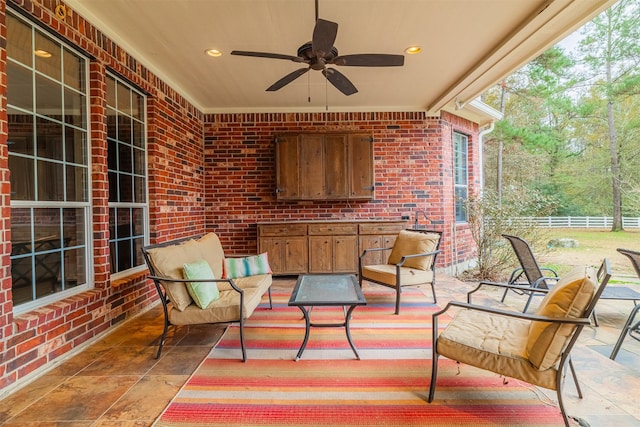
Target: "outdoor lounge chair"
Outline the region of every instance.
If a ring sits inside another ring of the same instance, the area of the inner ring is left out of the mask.
[[[635,320],[637,314],[640,309],[640,305],[637,304],[640,299],[640,293],[630,288],[618,286],[606,289],[600,299],[633,300],[634,306],[629,315],[609,358],[614,361],[627,335],[639,341],[640,341],[640,320]],[[630,260],[638,277],[640,278],[640,252],[621,248],[617,248],[618,252],[628,257]],[[594,310],[594,318],[597,322],[597,318]]]
[[[359,282],[361,287],[364,280],[395,289],[396,295],[395,314],[399,314],[402,287],[430,284],[435,304],[437,301],[435,287],[435,267],[437,254],[441,252],[439,248],[442,232],[425,230],[414,230],[410,229],[401,231],[395,241],[392,248],[376,248],[366,249],[359,258]],[[364,265],[364,259],[369,252],[391,250],[387,263],[376,265]]]
[[[505,288],[501,301],[503,303],[509,291],[522,295],[528,293],[528,299],[522,312],[526,312],[532,300],[536,293],[524,290],[530,288],[548,289],[558,281],[558,275],[553,269],[540,267],[529,244],[522,238],[515,236],[504,234],[502,236],[509,241],[521,266],[513,270],[507,282],[509,286]],[[472,292],[474,292],[484,285],[501,285],[500,283],[484,281]]]
[[[449,302],[444,309],[432,315],[433,341],[432,374],[428,400],[432,403],[435,393],[439,355],[452,360],[557,391],[558,403],[565,425],[570,426],[561,394],[565,366],[569,365],[580,399],[582,394],[573,365],[570,359],[570,353],[584,326],[590,325],[590,316],[611,275],[610,262],[605,258],[597,272],[591,267],[577,267],[567,274],[562,276],[552,289],[530,288],[529,292],[547,293],[541,303],[533,314],[512,311],[460,302]],[[453,307],[457,307],[455,315],[441,333],[438,328],[438,318]]]

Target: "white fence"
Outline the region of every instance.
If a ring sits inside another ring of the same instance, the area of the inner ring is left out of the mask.
[[[613,217],[519,217],[517,218],[513,218],[514,221],[521,221],[541,227],[554,228],[611,228],[613,223]],[[623,217],[623,229],[640,228],[640,217]]]

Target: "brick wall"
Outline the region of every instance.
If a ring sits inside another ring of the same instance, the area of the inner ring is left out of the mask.
[[[257,250],[256,222],[279,220],[348,219],[399,219],[404,215],[409,215],[413,221],[415,210],[425,210],[432,223],[430,227],[443,231],[442,254],[439,258],[439,266],[467,260],[473,256],[468,229],[465,225],[456,226],[453,193],[453,155],[452,134],[454,130],[469,135],[470,142],[477,141],[478,125],[447,113],[440,117],[430,117],[421,112],[351,113],[330,113],[216,114],[206,115],[204,127],[206,180],[211,184],[206,187],[206,216],[208,229],[219,233],[224,246],[228,251],[253,252]],[[274,136],[280,133],[303,132],[336,132],[370,132],[374,138],[375,197],[372,201],[286,202],[276,200],[275,150]],[[477,187],[477,153],[470,153],[469,158],[472,165],[472,184]],[[457,242],[462,242],[468,247],[454,252]]]
[[[89,79],[91,135],[94,272],[94,289],[25,313],[15,314],[12,306],[10,265],[11,217],[7,142],[5,20],[6,0],[0,0],[0,147],[0,233],[2,240],[0,247],[0,390],[16,382],[102,333],[112,326],[138,313],[157,301],[157,294],[151,282],[142,274],[118,280],[117,287],[111,283],[110,275],[106,118],[106,70],[110,69],[148,93],[148,154],[151,238],[163,240],[204,231],[204,196],[202,114],[182,97],[88,22],[72,12],[63,20],[56,18],[53,11],[59,2],[27,0],[11,2],[13,6],[36,18],[44,28],[59,34],[70,43],[95,58],[90,62]]]

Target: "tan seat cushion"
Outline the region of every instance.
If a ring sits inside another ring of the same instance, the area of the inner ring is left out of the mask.
[[[439,241],[440,235],[436,233],[426,233],[404,230],[402,230],[397,237],[387,262],[389,264],[398,264],[401,260],[403,256],[413,254],[426,253],[435,251]],[[402,266],[422,270],[430,270],[432,262],[432,256],[408,258]]]
[[[169,313],[169,320],[172,325],[184,325],[210,323],[231,322],[240,320],[240,307],[239,303],[240,295],[238,292],[231,290],[224,290],[219,293],[219,299],[215,300],[205,308],[201,309],[195,304],[191,304],[182,311],[171,309]],[[244,307],[245,317],[249,317],[260,303],[264,290],[257,287],[255,288],[248,288],[244,290]]]
[[[385,264],[383,265],[371,265],[362,267],[362,276],[366,279],[387,284],[394,287],[396,286],[396,265]],[[400,274],[401,286],[408,286],[428,283],[432,283],[434,274],[432,270],[425,271],[420,269],[401,267],[400,270]]]
[[[444,356],[463,363],[518,379],[550,389],[555,389],[555,370],[539,371],[529,362],[526,352],[526,348],[530,322],[526,320],[491,314],[474,310],[463,309],[457,312],[454,318],[439,336],[437,344],[438,353]]]
[[[535,314],[555,318],[578,318],[583,317],[585,310],[592,299],[597,287],[594,268],[589,267],[576,267],[567,274],[563,275],[541,302]],[[558,364],[561,353],[567,343],[567,339],[571,334],[576,325],[551,324],[544,322],[532,322],[528,334],[528,339],[526,348],[528,357],[532,364],[540,370],[545,370]]]

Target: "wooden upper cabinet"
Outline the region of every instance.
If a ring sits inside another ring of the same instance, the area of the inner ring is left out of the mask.
[[[373,142],[372,135],[356,134],[290,134],[276,137],[277,196],[278,200],[327,200],[372,199],[374,195]]]

